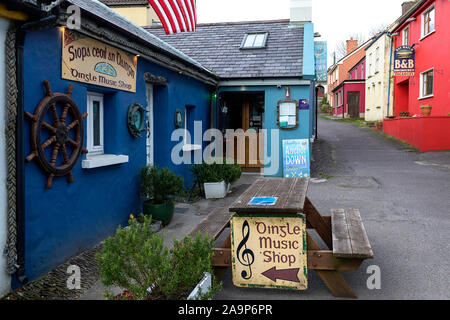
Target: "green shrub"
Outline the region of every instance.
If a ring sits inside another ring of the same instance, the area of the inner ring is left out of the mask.
[[[174,241],[174,246],[170,250],[164,246],[163,237],[153,233],[151,229],[151,217],[144,217],[144,224],[140,224],[134,219],[130,220],[130,228],[123,229],[119,227],[114,237],[108,238],[105,242],[101,253],[96,254],[96,258],[99,263],[100,278],[105,286],[117,286],[125,289],[124,293],[115,297],[106,291],[106,298],[111,299],[142,300],[174,300],[185,299],[203,277],[205,272],[213,273],[211,262],[214,240],[207,236],[203,237],[198,233],[195,238],[185,237],[183,241]],[[221,287],[214,280],[212,290],[201,294],[203,299],[210,298]]]
[[[203,183],[218,182],[224,181],[228,184],[231,184],[237,181],[241,176],[242,172],[240,166],[232,160],[224,158],[218,159],[213,159],[212,163],[203,163],[200,165],[195,165],[191,167],[191,171],[199,184],[203,186]]]
[[[141,191],[143,195],[152,200],[156,203],[164,203],[170,200],[171,197],[180,195],[183,189],[183,178],[178,176],[169,169],[167,168],[158,169],[156,166],[146,166],[141,169],[140,181],[141,183]]]

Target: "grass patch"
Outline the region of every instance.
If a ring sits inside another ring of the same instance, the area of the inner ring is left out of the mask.
[[[420,152],[420,150],[415,147],[416,146],[411,145],[406,142],[402,140],[389,135],[381,131],[375,131],[379,134],[385,138],[395,142],[399,143],[404,147],[410,150],[417,151],[415,152]]]

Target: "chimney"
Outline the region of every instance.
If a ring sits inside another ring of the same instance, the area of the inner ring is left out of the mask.
[[[403,15],[417,2],[415,1],[410,1],[402,3],[402,15]]]
[[[291,0],[290,17],[291,15],[291,23],[303,23],[312,22],[312,0]]]
[[[351,39],[346,41],[346,55],[347,55],[356,50],[358,46],[358,41],[353,39],[353,37],[351,37]]]

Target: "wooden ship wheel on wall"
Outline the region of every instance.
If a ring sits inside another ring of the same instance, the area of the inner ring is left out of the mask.
[[[44,85],[46,89],[46,96],[40,103],[36,109],[34,115],[27,112],[24,114],[32,121],[31,130],[31,148],[32,152],[26,159],[29,163],[35,158],[42,170],[46,173],[48,177],[46,185],[47,190],[51,188],[54,177],[67,176],[70,183],[74,182],[72,171],[74,167],[77,163],[82,153],[87,153],[87,150],[83,148],[84,142],[84,131],[83,120],[87,117],[87,113],[81,115],[78,107],[72,98],[73,84],[69,85],[67,93],[53,93],[49,83],[46,79]]]

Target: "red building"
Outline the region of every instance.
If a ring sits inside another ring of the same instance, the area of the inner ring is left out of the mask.
[[[383,123],[384,132],[415,146],[423,152],[435,150],[443,150],[450,149],[450,0],[422,0],[417,2],[401,20],[393,33],[394,49],[404,45],[413,47],[415,51],[415,76],[395,76],[391,87],[394,91],[394,115],[401,118],[387,119]],[[421,106],[432,106],[431,116],[427,117],[421,115]]]
[[[356,118],[364,118],[365,112],[365,76],[366,70],[365,66],[366,62],[366,58],[365,56],[360,60],[348,71],[347,78],[348,80],[342,82],[332,90],[334,97],[335,104],[334,113],[336,115],[340,115],[344,112],[343,117]]]

